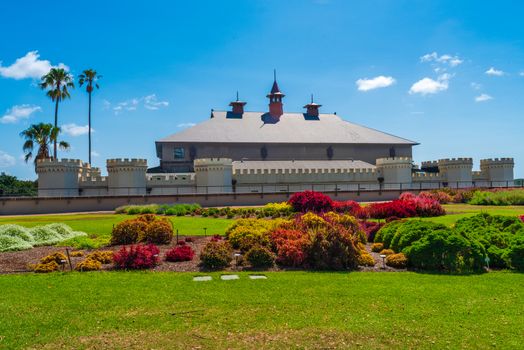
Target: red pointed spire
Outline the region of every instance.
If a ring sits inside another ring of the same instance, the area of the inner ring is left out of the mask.
[[[275,118],[279,118],[283,113],[283,106],[282,99],[285,95],[280,91],[276,78],[276,70],[274,70],[274,80],[271,91],[267,96],[270,100],[269,107],[269,112],[271,116]]]

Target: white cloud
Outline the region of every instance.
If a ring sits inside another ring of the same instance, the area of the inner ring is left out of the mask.
[[[493,67],[491,67],[484,73],[491,76],[503,76],[505,74],[502,70],[498,70]]]
[[[522,71],[518,74],[521,76],[524,76],[524,71]]]
[[[394,78],[390,76],[377,76],[377,77],[369,79],[365,78],[366,79],[358,79],[356,82],[359,91],[367,91],[379,88],[384,88],[392,85],[396,82]]]
[[[482,87],[482,85],[478,83],[474,82],[473,81],[470,85],[473,89],[478,90],[480,90]]]
[[[13,166],[16,162],[14,157],[7,153],[3,151],[0,151],[0,168],[5,168]]]
[[[34,112],[41,111],[41,107],[27,104],[22,105],[16,105],[7,110],[6,114],[0,118],[0,122],[4,124],[15,123],[23,119],[28,119]]]
[[[179,128],[186,128],[191,127],[197,125],[194,123],[189,122],[187,123],[181,123],[176,126]]]
[[[40,60],[38,51],[30,51],[24,56],[17,59],[14,63],[9,66],[2,66],[2,62],[0,62],[0,76],[7,78],[12,78],[18,80],[27,78],[40,79],[44,75],[49,72],[50,69],[54,67],[48,60]],[[64,68],[67,72],[70,68],[66,66],[62,62],[55,67]]]
[[[144,97],[144,107],[151,110],[156,110],[160,108],[161,107],[167,107],[170,103],[166,101],[158,101],[156,94],[152,94]]]
[[[66,134],[73,137],[84,135],[88,133],[89,129],[88,125],[83,126],[74,124],[75,123],[70,123],[72,124],[65,124],[61,126],[61,130]],[[91,129],[91,132],[94,132],[94,129]]]
[[[156,94],[152,94],[142,97],[138,98],[134,98],[118,103],[112,108],[115,114],[117,115],[124,111],[135,111],[141,105],[145,108],[149,110],[157,110],[161,108],[169,106],[169,102],[165,101],[159,101]],[[103,108],[108,110],[111,106],[111,103],[105,99],[103,102]]]
[[[99,153],[95,151],[91,151],[91,155],[94,157],[98,157],[101,155]]]
[[[420,57],[421,62],[434,62],[442,64],[446,64],[450,66],[451,67],[455,67],[463,63],[463,60],[457,56],[452,56],[448,54],[446,54],[439,56],[437,52],[431,52],[433,53],[426,54]]]
[[[483,102],[488,101],[493,99],[493,97],[487,94],[483,93],[482,94],[476,97],[475,96],[475,101],[478,102]]]
[[[431,94],[435,94],[439,92],[447,90],[449,86],[449,80],[452,76],[446,73],[439,76],[436,80],[426,77],[414,83],[411,87],[409,91],[410,94],[419,94],[424,95]]]

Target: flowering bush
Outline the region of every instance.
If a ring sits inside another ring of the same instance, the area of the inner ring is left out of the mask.
[[[377,252],[377,253],[383,250],[384,248],[384,247],[383,243],[373,243],[371,249],[372,252]]]
[[[85,259],[90,259],[98,261],[102,264],[109,264],[113,262],[113,258],[114,254],[113,251],[107,250],[105,251],[96,251],[87,255]]]
[[[171,249],[166,252],[165,257],[166,261],[175,262],[187,261],[191,261],[194,257],[195,253],[193,249],[191,247],[187,245],[182,245],[184,246],[177,246]]]
[[[114,227],[112,231],[111,243],[112,245],[125,244],[129,244],[136,243],[139,236],[143,236],[144,233],[147,227],[147,223],[142,220],[125,220]]]
[[[405,268],[407,265],[407,257],[402,253],[398,253],[396,254],[391,254],[387,256],[386,261],[386,265],[387,265],[394,268]]]
[[[169,244],[173,237],[173,229],[170,221],[164,218],[157,220],[149,221],[145,231],[139,233],[138,240],[139,242],[143,242],[157,244]]]
[[[359,255],[358,260],[358,264],[362,266],[375,266],[375,261],[373,257],[368,253],[367,252],[363,252]]]
[[[378,231],[382,228],[384,224],[379,222],[365,221],[361,221],[359,222],[360,228],[365,232],[366,236],[368,242],[374,242],[375,236]]]
[[[445,204],[450,203],[454,201],[453,197],[449,194],[445,192],[441,191],[423,191],[419,193],[419,197],[426,198],[437,201],[441,204]]]
[[[520,215],[522,216],[519,216],[519,218],[524,224],[524,215]]]
[[[309,211],[316,212],[325,212],[333,210],[333,202],[330,197],[319,192],[311,191],[304,191],[302,192],[298,192],[292,195],[288,202],[292,206],[294,211],[304,213]]]
[[[87,258],[77,264],[75,268],[76,271],[96,271],[101,269],[102,265],[100,261],[91,258]]]
[[[427,217],[444,215],[445,211],[438,201],[433,199],[422,196],[416,196],[408,192],[401,194],[398,200],[380,203],[373,203],[367,206],[366,209],[368,217],[378,219],[385,219],[393,217],[398,218],[405,218],[418,216]]]
[[[255,245],[270,246],[270,231],[286,221],[279,219],[271,220],[261,219],[239,219],[226,231],[226,237],[233,248],[246,252]]]
[[[256,268],[260,268],[271,267],[275,264],[275,256],[268,248],[261,246],[253,246],[245,255],[246,260],[250,263],[252,267]]]
[[[115,268],[120,269],[146,269],[151,268],[157,265],[159,260],[158,256],[159,254],[159,248],[152,244],[146,245],[140,244],[135,245],[131,245],[128,250],[125,246],[115,253],[113,257]]]
[[[222,241],[220,242],[210,242],[205,245],[202,250],[200,257],[202,265],[205,267],[213,269],[218,269],[226,267],[229,265],[232,259],[232,251],[231,247],[228,242]]]
[[[367,214],[364,208],[362,208],[358,202],[350,200],[346,201],[334,201],[333,204],[333,209],[335,212],[348,214],[358,218],[365,218]]]

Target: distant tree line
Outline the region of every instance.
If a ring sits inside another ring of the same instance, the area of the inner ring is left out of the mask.
[[[2,172],[0,175],[0,196],[37,196],[37,181],[20,180],[15,177]]]

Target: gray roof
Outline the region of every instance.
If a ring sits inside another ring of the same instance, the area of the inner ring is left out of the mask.
[[[297,160],[295,161],[291,160],[289,161],[233,161],[233,167],[235,170],[248,169],[376,169],[375,165],[363,161],[357,160]]]
[[[277,122],[266,112],[245,112],[242,116],[223,111],[213,111],[210,119],[158,141],[159,142],[185,142],[192,143],[197,142],[214,143],[287,143],[368,144],[405,144],[416,145],[416,142],[346,121],[333,114],[321,114],[317,117],[309,117],[302,113],[284,113]]]

